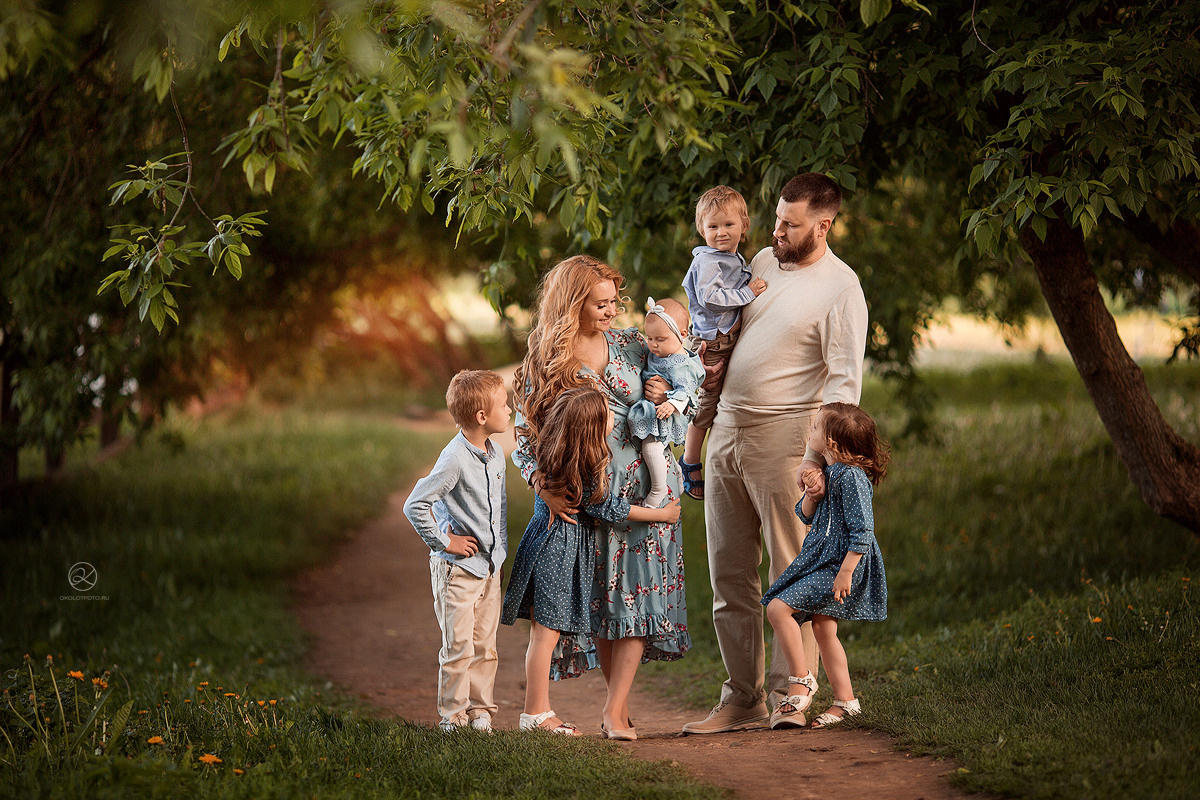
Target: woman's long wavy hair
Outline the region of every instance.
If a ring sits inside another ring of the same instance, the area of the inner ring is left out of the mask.
[[[601,502],[608,490],[606,469],[611,459],[611,452],[607,441],[609,408],[604,395],[594,388],[582,387],[567,390],[558,396],[546,416],[535,450],[538,467],[543,475],[543,487],[552,493],[564,496],[568,504],[575,507]]]
[[[828,449],[843,463],[862,468],[873,484],[877,485],[885,476],[890,458],[890,447],[879,435],[874,420],[856,404],[837,402],[821,406],[821,412]]]
[[[579,374],[581,363],[575,355],[575,342],[579,335],[581,314],[585,303],[593,287],[603,281],[612,281],[619,293],[624,278],[618,272],[600,260],[590,256],[580,255],[567,258],[555,265],[543,278],[533,328],[529,334],[527,355],[517,369],[513,380],[516,407],[523,417],[523,424],[516,428],[517,435],[526,437],[536,448],[549,409],[563,392],[572,388],[591,386],[590,381]]]

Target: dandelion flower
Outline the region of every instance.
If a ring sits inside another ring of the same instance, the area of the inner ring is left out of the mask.
[[[157,745],[165,743],[161,736],[156,735],[149,738],[148,737],[147,744]]]
[[[92,681],[93,685],[101,689],[107,689],[108,685],[106,681],[101,678],[93,678]]]
[[[226,697],[235,697],[235,693],[229,692],[227,692],[223,694]]]
[[[80,671],[68,671],[68,677],[75,679],[79,681],[84,681],[84,674]]]
[[[208,754],[206,753],[198,758],[199,761],[209,765],[214,765],[222,763],[222,759],[213,754]]]
[[[233,771],[236,775],[240,775],[244,774],[244,770],[243,770],[239,768],[234,768]]]
[[[1096,616],[1090,620],[1094,623],[1098,623],[1102,622],[1102,618],[1100,616]]]

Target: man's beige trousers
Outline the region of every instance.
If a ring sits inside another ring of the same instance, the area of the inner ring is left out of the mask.
[[[705,466],[705,512],[710,573],[714,597],[713,612],[715,631],[728,676],[720,699],[741,707],[752,707],[765,698],[764,683],[765,660],[763,590],[759,572],[764,542],[769,560],[769,580],[773,582],[800,552],[806,528],[794,512],[802,494],[795,477],[803,458],[810,421],[816,415],[803,415],[746,427],[728,427],[717,422],[710,431]],[[777,645],[773,649],[771,671],[765,688],[787,695],[787,662]],[[818,651],[809,622],[801,627],[808,669],[817,675]]]

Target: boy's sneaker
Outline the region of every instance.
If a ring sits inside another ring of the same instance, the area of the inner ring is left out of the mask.
[[[724,732],[750,726],[758,726],[770,720],[770,714],[765,702],[760,701],[754,706],[748,708],[735,705],[726,701],[721,701],[704,720],[685,724],[682,729],[685,734],[707,734]]]
[[[440,729],[445,732],[454,732],[466,727],[466,722],[455,722],[446,720],[442,720],[439,724]]]
[[[491,718],[490,715],[485,712],[474,718],[471,722],[471,727],[475,730],[485,732],[492,732]]]

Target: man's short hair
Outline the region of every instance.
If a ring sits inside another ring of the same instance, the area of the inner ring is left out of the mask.
[[[496,388],[504,388],[503,378],[496,372],[488,370],[462,370],[453,377],[446,392],[447,407],[455,421],[462,428],[474,427],[478,425],[476,412],[490,410],[492,396]]]
[[[695,216],[695,223],[697,231],[703,236],[703,222],[704,218],[718,209],[728,209],[741,218],[744,224],[748,227],[749,223],[748,208],[745,200],[741,194],[730,187],[723,185],[718,185],[705,192],[697,202]]]
[[[839,212],[842,201],[842,192],[837,183],[821,173],[805,173],[793,177],[781,190],[781,199],[788,203],[807,202],[810,210],[835,216]]]

